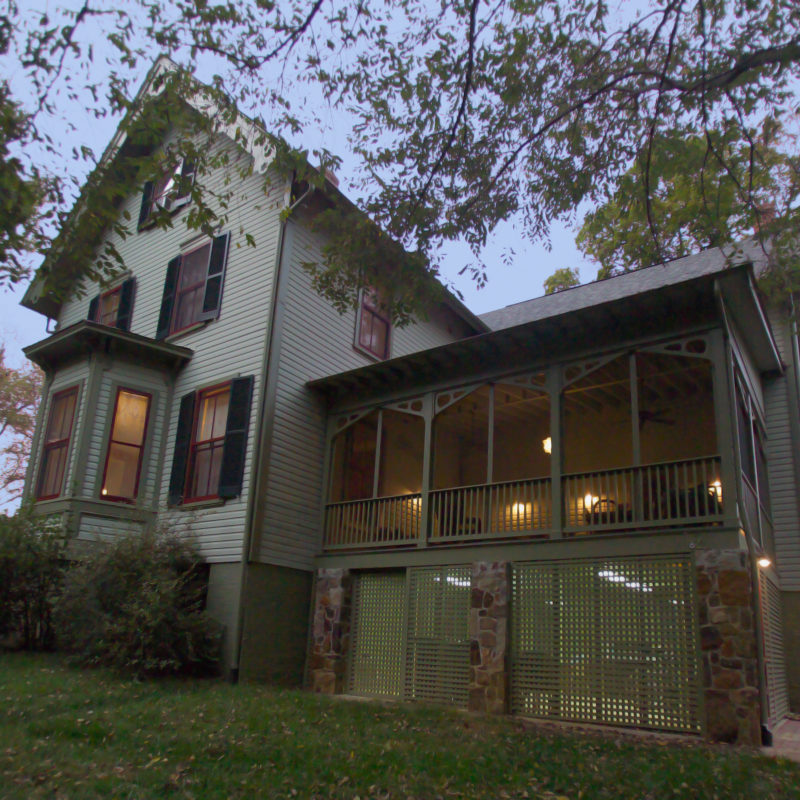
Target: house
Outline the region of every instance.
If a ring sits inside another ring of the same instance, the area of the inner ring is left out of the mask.
[[[324,241],[312,224],[317,205],[259,153],[221,131],[215,143],[259,164],[241,180],[227,226],[207,238],[186,230],[192,164],[176,164],[160,183],[122,195],[118,213],[140,220],[136,233],[114,240],[129,270],[104,288],[74,281],[69,294],[56,294],[47,281],[71,275],[68,259],[47,263],[22,302],[56,320],[55,333],[25,350],[47,373],[27,487],[40,512],[61,517],[75,545],[85,546],[154,524],[190,530],[209,566],[208,610],[226,626],[225,663],[233,676],[305,684],[317,691],[445,702],[476,710],[695,733],[715,740],[758,744],[791,708],[800,709],[800,516],[798,510],[800,419],[797,336],[789,309],[765,303],[754,283],[764,255],[750,245],[728,254],[716,250],[510,306],[477,318],[448,296],[425,319],[394,329],[371,292],[363,292],[359,310],[341,315],[312,291],[304,264],[319,258]],[[147,217],[157,202],[173,216],[173,228],[151,227]],[[125,141],[109,149],[110,162],[126,159]],[[337,203],[335,186],[317,190]]]

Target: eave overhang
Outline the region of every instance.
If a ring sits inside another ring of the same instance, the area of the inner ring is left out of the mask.
[[[435,348],[310,381],[307,385],[324,397],[330,407],[346,403],[355,396],[360,403],[391,394],[408,394],[416,389],[449,381],[467,383],[491,373],[498,374],[521,371],[638,339],[663,335],[677,335],[683,330],[720,324],[715,288],[718,272],[612,299],[595,305],[542,317],[533,321],[475,336]],[[732,267],[728,272],[749,275],[750,266]]]
[[[174,372],[183,367],[193,356],[192,349],[163,342],[89,321],[81,321],[23,349],[24,354],[32,361],[46,371],[51,371],[93,354],[101,353],[117,359],[148,365]]]

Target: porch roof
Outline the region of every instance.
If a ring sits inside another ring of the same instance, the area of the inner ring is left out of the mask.
[[[530,301],[537,312],[528,320],[445,345],[310,381],[307,385],[323,395],[331,407],[353,396],[361,402],[394,394],[406,394],[416,389],[449,381],[470,382],[491,374],[508,373],[541,366],[604,347],[661,334],[674,334],[694,326],[719,323],[720,317],[716,293],[735,298],[736,315],[749,321],[745,329],[756,345],[760,370],[781,369],[772,337],[755,294],[749,264],[733,267],[703,259],[700,264],[661,265]],[[726,280],[718,281],[724,271]]]
[[[94,353],[105,353],[168,369],[178,369],[190,360],[194,353],[188,348],[159,341],[123,330],[84,320],[55,333],[47,338],[22,349],[25,354],[32,362],[47,370]]]

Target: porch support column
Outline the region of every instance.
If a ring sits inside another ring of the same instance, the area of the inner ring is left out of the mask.
[[[562,445],[561,403],[562,379],[560,367],[552,367],[547,372],[545,386],[549,393],[550,401],[551,473],[551,519],[552,537],[561,539],[563,528],[562,473],[563,458]]]
[[[420,524],[417,545],[419,547],[426,547],[428,542],[430,519],[430,491],[432,483],[432,469],[433,457],[432,450],[433,444],[432,431],[434,415],[434,402],[435,394],[427,393],[423,399],[424,437],[421,494]]]
[[[344,690],[346,660],[350,638],[351,589],[350,571],[346,569],[318,569],[315,578],[311,649],[309,656],[308,677],[310,688],[315,692],[326,694],[341,694]]]
[[[505,562],[479,562],[472,565],[471,596],[468,633],[470,640],[469,710],[495,714],[506,714],[509,697],[508,674],[508,652],[509,564]]]
[[[697,550],[695,559],[700,633],[703,702],[706,736],[709,740],[757,747],[761,745],[761,715],[760,682],[753,585],[749,557],[744,551],[734,550]]]
[[[740,472],[736,455],[738,451],[738,437],[736,431],[737,422],[735,384],[732,374],[732,356],[720,331],[713,331],[709,335],[712,363],[713,393],[717,442],[717,450],[721,458],[722,507],[726,525],[740,527],[737,511],[737,500],[739,496],[739,480]]]

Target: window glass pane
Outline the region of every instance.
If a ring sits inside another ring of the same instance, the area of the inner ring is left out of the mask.
[[[495,388],[494,427],[493,482],[501,482],[550,476],[550,456],[545,447],[549,449],[550,425],[550,406],[549,395],[526,387],[510,384],[497,384]]]
[[[378,419],[378,411],[373,411],[339,433],[334,440],[331,473],[331,501],[335,502],[362,499],[372,497],[376,451]]]
[[[229,398],[229,389],[202,396],[198,419],[196,441],[203,441],[224,436],[227,422]]]
[[[178,295],[173,330],[179,330],[187,327],[197,320],[201,312],[204,290],[204,285],[200,286]]]
[[[77,394],[78,393],[72,392],[68,394],[59,396],[54,399],[50,421],[48,428],[47,441],[54,441],[63,439],[69,437]]]
[[[631,465],[633,461],[630,372],[628,355],[615,359],[589,373],[566,387],[563,394],[563,431],[564,471],[568,473],[612,469]]]
[[[39,494],[44,497],[56,495],[60,494],[66,462],[67,445],[64,445],[48,450],[45,455],[45,463],[43,469],[43,474],[42,487]]]
[[[108,326],[115,326],[117,321],[117,316],[120,297],[120,290],[118,289],[101,296],[99,304],[97,321]]]
[[[424,447],[424,420],[418,416],[384,408],[379,479],[379,496],[393,496],[420,492],[422,485],[422,470]]]
[[[179,289],[183,289],[198,283],[205,281],[208,265],[210,249],[210,245],[207,245],[183,256],[181,264],[181,269],[179,285]]]
[[[487,482],[489,406],[490,387],[484,385],[438,413],[434,421],[434,489],[483,484]]]
[[[752,437],[752,427],[750,417],[746,407],[745,401],[737,390],[737,415],[740,456],[742,472],[752,486],[755,482],[754,465],[754,457]]]
[[[198,445],[194,452],[194,462],[192,466],[192,479],[190,487],[190,498],[213,497],[217,494],[224,445],[223,441],[211,443]]]
[[[104,496],[132,499],[136,496],[136,485],[141,451],[140,447],[132,446],[114,442],[110,445],[104,486],[102,492]]]
[[[121,391],[118,396],[117,404],[112,433],[112,440],[129,444],[139,445],[143,443],[149,400],[148,396]]]

